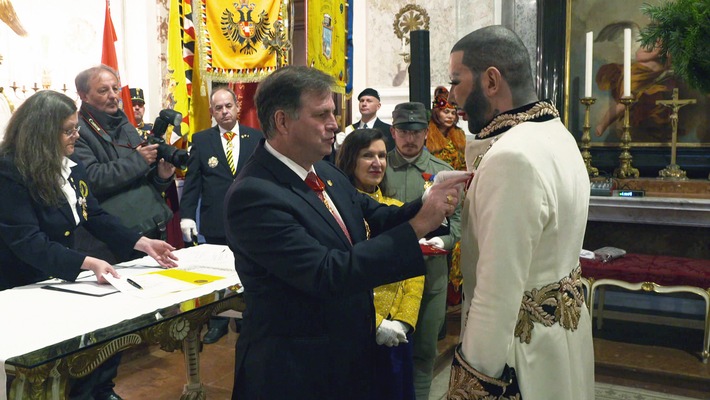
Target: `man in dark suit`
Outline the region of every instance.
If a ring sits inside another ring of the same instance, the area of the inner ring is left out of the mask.
[[[374,89],[370,88],[366,88],[358,95],[359,109],[361,115],[361,119],[351,125],[347,126],[344,132],[336,133],[335,139],[331,153],[325,159],[335,164],[336,155],[339,148],[347,136],[355,129],[377,129],[383,134],[387,151],[389,152],[395,148],[395,143],[390,131],[391,125],[382,121],[377,117],[377,113],[381,106],[379,93]]]
[[[332,78],[313,68],[289,66],[278,70],[260,83],[254,100],[266,140],[261,142],[228,191],[225,201],[227,241],[235,256],[235,267],[243,283],[246,308],[236,351],[233,399],[370,399],[374,364],[375,320],[372,293],[373,287],[426,273],[423,258],[417,239],[436,228],[454,209],[460,183],[468,177],[453,178],[432,187],[425,201],[418,199],[399,208],[381,204],[356,190],[344,174],[322,158],[330,153],[337,127],[331,89],[334,83]]]
[[[382,121],[377,117],[377,113],[381,107],[380,97],[378,92],[374,89],[370,88],[366,88],[358,95],[359,109],[361,116],[361,120],[354,123],[346,128],[345,133],[346,135],[355,129],[370,128],[376,129],[382,132],[385,138],[385,144],[388,152],[395,148],[395,143],[390,131],[391,125]]]
[[[206,243],[213,244],[226,245],[223,208],[225,195],[237,173],[253,152],[263,134],[256,129],[238,125],[238,117],[240,108],[235,93],[226,86],[214,90],[210,98],[210,112],[218,125],[194,134],[180,203],[181,227],[184,242],[193,242],[198,233],[196,221],[198,202],[200,202],[200,232],[205,238]],[[213,317],[210,321],[208,331],[202,341],[207,344],[214,343],[227,333],[229,319],[224,317]]]

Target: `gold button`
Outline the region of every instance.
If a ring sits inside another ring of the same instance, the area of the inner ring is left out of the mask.
[[[70,231],[65,231],[64,236],[67,237],[71,234]]]

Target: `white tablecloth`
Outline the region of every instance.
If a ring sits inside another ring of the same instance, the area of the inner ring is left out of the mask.
[[[98,297],[41,289],[42,283],[0,291],[0,316],[2,323],[0,330],[0,400],[7,400],[6,385],[5,360],[18,356],[108,327],[139,316],[155,312],[164,308],[220,290],[240,282],[234,268],[234,258],[227,246],[202,245],[176,251],[179,268],[192,269],[199,267],[207,267],[228,277],[189,290],[148,299],[134,297],[124,293],[116,293],[102,297]],[[118,265],[119,267],[140,265],[145,266],[157,266],[156,262],[148,257]],[[149,269],[141,268],[122,268],[118,270],[122,277],[133,274],[144,273]],[[162,318],[156,314],[156,319]]]

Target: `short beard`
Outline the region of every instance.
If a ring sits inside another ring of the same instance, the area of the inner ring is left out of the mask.
[[[464,104],[463,109],[467,116],[468,120],[468,126],[469,132],[476,134],[482,130],[489,122],[486,116],[489,112],[491,108],[491,104],[486,98],[480,86],[478,84],[467,98]]]

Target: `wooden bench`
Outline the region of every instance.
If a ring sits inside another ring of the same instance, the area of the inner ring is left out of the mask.
[[[594,315],[594,299],[596,290],[601,288],[597,308],[597,328],[601,328],[603,312],[604,299],[603,295],[605,286],[614,286],[635,291],[643,290],[648,292],[663,293],[690,293],[700,296],[705,302],[704,336],[703,347],[701,354],[703,363],[707,363],[710,353],[710,260],[638,254],[627,254],[623,257],[604,263],[596,260],[580,259],[582,267],[582,276],[588,280],[588,303],[592,319]]]

